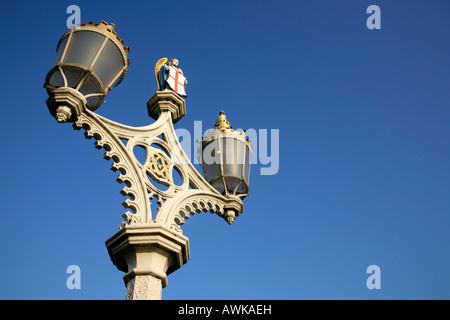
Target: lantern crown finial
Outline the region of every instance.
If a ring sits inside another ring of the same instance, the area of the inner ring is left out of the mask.
[[[104,29],[105,29],[110,32],[114,32],[115,34],[115,29],[116,27],[114,23],[109,23],[102,20],[99,26],[103,28]]]
[[[215,126],[216,129],[224,130],[226,129],[230,129],[231,127],[230,123],[228,122],[224,111],[220,111],[219,114],[220,114],[216,121]]]

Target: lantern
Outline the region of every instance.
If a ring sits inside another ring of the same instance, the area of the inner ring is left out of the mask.
[[[124,42],[116,34],[114,24],[109,24],[103,21],[100,25],[90,22],[87,24],[81,24],[77,27],[72,28],[62,36],[57,46],[55,62],[54,66],[47,75],[44,86],[51,97],[55,89],[63,87],[73,88],[84,96],[87,108],[94,111],[104,102],[104,98],[108,92],[122,81],[127,71],[129,60],[127,54],[130,48],[124,46]]]
[[[204,136],[198,151],[199,160],[202,166],[203,174],[205,178],[217,191],[226,196],[233,195],[242,198],[246,197],[249,193],[249,180],[252,151],[250,142],[246,137],[244,131],[236,130],[232,130],[230,124],[227,120],[225,114],[222,110],[215,124],[215,130]]]

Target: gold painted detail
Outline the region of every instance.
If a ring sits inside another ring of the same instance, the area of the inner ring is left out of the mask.
[[[159,59],[155,66],[155,74],[156,80],[158,87],[158,91],[160,91],[161,87],[160,89],[159,74],[161,68],[168,60],[168,59],[164,57],[164,58]]]
[[[147,169],[158,177],[167,181],[172,182],[172,174],[173,162],[164,155],[163,153],[156,149],[150,149],[149,152],[150,152],[149,163],[146,167]]]
[[[231,127],[230,123],[228,122],[225,114],[224,111],[220,111],[219,116],[216,121],[215,126],[216,129],[224,130],[225,129],[230,129]]]

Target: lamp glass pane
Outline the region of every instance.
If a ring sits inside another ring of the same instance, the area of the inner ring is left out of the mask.
[[[60,71],[56,68],[57,69],[54,69],[53,73],[50,78],[48,82],[51,85],[55,87],[63,87],[64,85],[64,80],[62,76]]]
[[[103,96],[92,96],[87,98],[86,99],[87,103],[87,107],[91,110],[93,111],[97,109],[103,102]]]
[[[90,66],[93,60],[105,38],[105,36],[99,33],[92,31],[88,31],[84,30],[82,31],[74,31],[70,42],[70,46],[64,59],[64,63],[76,64],[87,68]]]
[[[204,170],[205,178],[209,181],[221,175],[220,163],[220,159],[218,155],[220,154],[220,147],[218,143],[218,139],[217,139],[203,145],[202,152],[202,167]]]
[[[227,185],[227,189],[228,189],[230,193],[234,193],[235,190],[238,185],[242,180],[241,178],[228,176],[224,178],[226,179],[225,180]]]
[[[225,193],[225,191],[224,185],[222,179],[219,179],[210,184],[220,193],[223,194]]]
[[[59,44],[58,48],[57,49],[56,55],[54,63],[55,64],[60,61],[62,54],[63,53],[67,43],[69,36],[66,36]]]
[[[244,176],[247,183],[249,183],[249,179],[251,163],[251,151],[250,147],[246,146],[246,151],[245,149],[246,155],[246,162],[244,168]]]
[[[79,90],[83,95],[87,95],[93,93],[99,93],[103,92],[103,89],[101,84],[97,78],[92,74],[89,74],[84,80]],[[92,96],[87,98],[87,107],[91,110],[93,111],[98,108],[103,101],[103,97],[99,96]]]
[[[239,177],[242,177],[242,165],[244,160],[243,155],[244,157],[244,153],[243,146],[244,148],[243,142],[237,139],[228,137],[226,138],[222,138],[222,145],[223,149],[222,156],[223,171],[224,175],[231,175]]]
[[[90,74],[84,79],[84,80],[79,90],[83,95],[87,95],[93,93],[100,93],[103,91],[101,85],[94,75]]]
[[[241,194],[248,193],[248,190],[246,185],[244,182],[240,184],[236,191],[236,194]]]
[[[109,40],[103,50],[99,58],[95,64],[92,72],[98,76],[105,87],[112,81],[117,74],[125,65],[124,59],[122,54],[117,46],[113,42]]]
[[[74,66],[68,66],[64,65],[60,68],[62,68],[65,75],[67,79],[68,84],[68,88],[69,87],[75,88],[78,84],[84,74],[85,74],[85,70],[81,68]]]

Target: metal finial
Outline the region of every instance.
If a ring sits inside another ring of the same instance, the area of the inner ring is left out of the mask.
[[[102,20],[99,26],[107,30],[108,31],[115,33],[114,32],[116,27],[114,23],[109,23]]]
[[[111,31],[115,31],[116,25],[113,23],[109,23],[110,29]]]
[[[220,111],[219,113],[219,117],[217,119],[215,124],[215,128],[222,130],[229,129],[231,128],[230,123],[228,122],[224,111]]]

